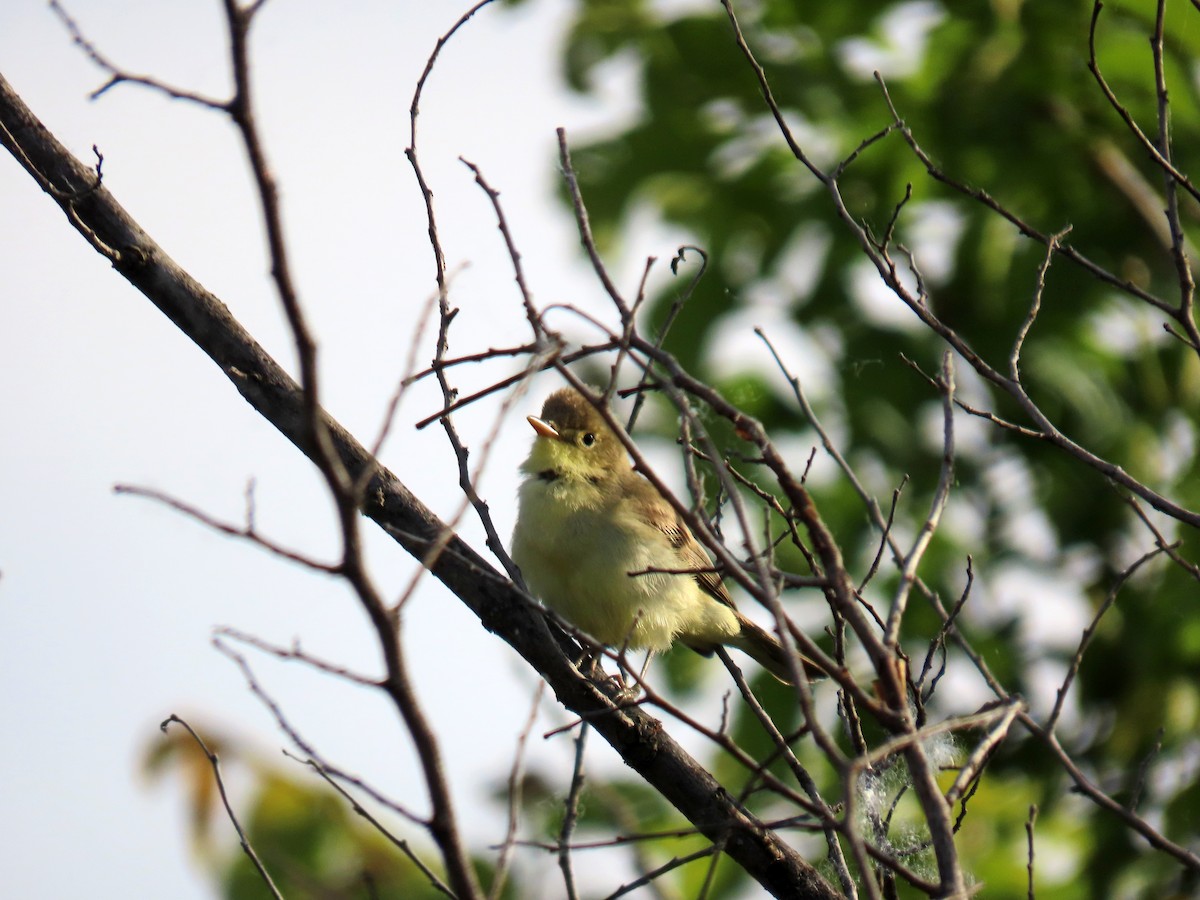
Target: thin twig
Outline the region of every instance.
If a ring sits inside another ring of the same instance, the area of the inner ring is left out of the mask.
[[[709,845],[683,857],[675,857],[663,864],[645,873],[636,879],[620,886],[617,890],[606,896],[603,900],[614,900],[631,893],[639,888],[649,885],[657,879],[675,869],[700,859],[708,857],[718,852],[716,847]]]
[[[1200,200],[1200,194],[1186,179],[1176,178],[1173,166],[1168,165],[1162,170],[1167,201],[1165,213],[1170,232],[1170,253],[1175,264],[1180,295],[1176,319],[1187,333],[1190,346],[1200,354],[1200,332],[1194,320],[1195,285],[1187,238],[1180,219],[1179,186],[1185,186],[1196,200]],[[1160,157],[1169,164],[1171,159],[1171,138],[1169,101],[1164,62],[1164,28],[1166,9],[1165,0],[1158,0],[1151,44],[1154,67],[1158,114],[1156,144]]]
[[[492,900],[500,900],[507,877],[518,828],[523,793],[524,767],[528,739],[534,726],[545,689],[545,682],[539,681],[535,689],[528,716],[525,725],[519,734],[508,781],[508,808],[506,833],[498,855],[489,896]]]
[[[228,638],[286,661],[298,661],[314,669],[361,686],[376,688],[380,688],[380,680],[351,671],[347,668],[315,657],[302,650],[298,640],[289,648],[283,647],[228,626],[222,626],[215,629],[213,633],[218,638]]]
[[[71,36],[72,40],[95,65],[109,75],[109,79],[105,84],[91,92],[90,98],[95,100],[112,88],[123,83],[135,84],[153,89],[173,99],[185,100],[212,109],[224,112],[229,112],[230,103],[216,100],[194,92],[174,87],[152,77],[134,74],[123,70],[102,54],[93,42],[86,38],[78,24],[58,0],[50,0],[49,6],[59,17]]]
[[[980,776],[984,764],[994,750],[1006,737],[1016,717],[1026,707],[1022,700],[1013,700],[1007,704],[1002,715],[990,725],[987,733],[961,768],[954,782],[946,794],[947,803],[952,805],[962,798],[968,785],[975,781]]]
[[[355,776],[349,775],[325,760],[291,723],[276,700],[263,688],[245,657],[227,645],[217,636],[212,641],[214,647],[233,662],[239,669],[251,692],[268,710],[280,729],[305,756],[319,761],[326,771],[366,792],[375,800],[415,824],[428,828],[429,820],[416,814],[383,795]]]
[[[886,646],[894,648],[898,645],[900,624],[913,586],[915,582],[917,569],[933,537],[948,499],[954,476],[954,435],[953,420],[955,387],[952,354],[947,350],[943,356],[939,387],[943,395],[943,437],[942,460],[938,484],[928,513],[909,552],[901,563],[899,584],[891,605],[884,640]]]
[[[568,191],[571,198],[581,239],[591,261],[595,274],[616,308],[623,323],[630,321],[629,306],[611,279],[595,245],[591,230],[590,222],[571,160],[570,151],[565,128],[559,127],[556,132],[558,142],[560,163]]]
[[[1177,565],[1195,580],[1200,581],[1200,567],[1184,558],[1178,552],[1178,548],[1182,545],[1180,541],[1168,542],[1162,532],[1158,529],[1144,510],[1134,497],[1122,494],[1123,501],[1132,508],[1135,514],[1155,538],[1155,544]]]
[[[1136,778],[1130,796],[1128,807],[1130,811],[1136,813],[1141,801],[1149,772],[1155,760],[1162,751],[1165,730],[1161,725],[1156,733],[1154,744],[1139,765]]]
[[[1070,231],[1069,227],[1052,236],[1046,247],[1046,251],[1042,263],[1038,266],[1034,295],[1028,312],[1013,343],[1009,358],[1009,377],[1016,382],[1021,382],[1020,365],[1020,356],[1023,346],[1040,310],[1045,286],[1046,275],[1055,253],[1062,241]]]
[[[845,859],[838,837],[838,823],[833,811],[821,796],[818,785],[796,756],[789,744],[751,690],[739,668],[735,665],[724,647],[718,645],[716,653],[732,676],[744,700],[769,736],[779,752],[818,811],[829,854],[828,859],[838,876],[842,889],[850,900],[857,897],[857,889]]]
[[[1035,856],[1034,845],[1034,828],[1036,821],[1038,809],[1037,805],[1030,805],[1028,817],[1025,826],[1027,841],[1027,900],[1035,900],[1034,875],[1034,860]]]
[[[1122,587],[1142,566],[1163,552],[1162,548],[1156,548],[1144,554],[1119,573],[1089,624],[1082,632],[1078,646],[1072,658],[1063,682],[1057,691],[1055,703],[1044,725],[1047,732],[1052,734],[1062,713],[1068,692],[1082,664],[1084,655],[1102,619],[1115,602]]]
[[[313,570],[329,574],[338,574],[342,570],[339,564],[322,563],[306,555],[285,547],[263,536],[256,530],[252,504],[248,504],[246,524],[240,526],[215,518],[197,507],[157,490],[133,485],[118,484],[113,487],[114,494],[142,497],[162,504],[220,533],[248,541],[275,555]]]
[[[673,275],[678,275],[678,267],[685,259],[686,250],[692,250],[701,256],[701,263],[697,271],[685,289],[677,294],[666,314],[655,338],[655,346],[662,347],[674,323],[707,271],[709,261],[707,253],[699,247],[684,244],[678,248],[670,263],[670,268]],[[634,390],[634,403],[625,427],[628,432],[633,433],[638,416],[645,401],[645,391],[650,375],[649,371],[645,371]]]
[[[455,896],[450,889],[420,858],[413,850],[408,841],[395,835],[372,814],[350,793],[340,784],[322,762],[311,757],[301,758],[293,755],[285,749],[284,754],[290,758],[310,767],[350,804],[353,811],[365,820],[412,862],[425,877],[434,889],[450,897]]]
[[[272,895],[278,900],[282,900],[282,896],[265,867],[254,850],[241,826],[228,798],[221,773],[218,755],[211,751],[203,740],[187,722],[173,713],[159,725],[161,729],[166,734],[171,723],[178,723],[188,731],[208,760],[212,768],[221,799],[229,819],[237,832],[241,848],[248,857]]]
[[[578,819],[580,799],[584,780],[584,757],[589,726],[586,722],[580,725],[575,741],[575,753],[570,786],[564,806],[564,818],[560,829],[559,842],[558,863],[564,879],[564,887],[568,900],[578,900],[578,897],[570,853],[570,841]]]
[[[927,703],[932,696],[937,684],[946,670],[946,658],[945,641],[947,636],[955,626],[955,621],[965,605],[974,582],[973,559],[969,554],[966,563],[966,578],[963,590],[951,611],[940,627],[938,633],[931,641],[920,674],[915,683],[916,701],[920,704]],[[924,689],[925,680],[932,670],[932,660],[935,653],[940,649],[942,660],[938,672],[934,674],[928,688]],[[919,720],[919,725],[924,723]]]
[[[1175,168],[1168,155],[1163,154],[1160,146],[1150,139],[1142,130],[1126,107],[1122,104],[1101,73],[1096,52],[1096,38],[1099,19],[1103,6],[1101,0],[1094,1],[1089,30],[1088,47],[1089,51],[1088,68],[1109,104],[1120,116],[1130,132],[1154,162],[1163,170],[1164,174],[1182,186],[1198,200],[1200,200],[1200,191],[1192,184],[1185,174]],[[1161,30],[1155,29],[1158,40],[1156,52],[1156,81],[1160,80],[1158,70],[1161,64]]]

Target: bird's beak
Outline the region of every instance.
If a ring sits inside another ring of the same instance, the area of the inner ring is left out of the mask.
[[[539,436],[557,439],[561,439],[561,435],[548,423],[534,416],[528,416],[527,420],[532,427]]]

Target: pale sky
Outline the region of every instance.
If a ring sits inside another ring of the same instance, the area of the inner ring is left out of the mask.
[[[0,721],[0,800],[8,825],[0,856],[7,897],[209,897],[213,892],[189,854],[183,798],[172,780],[149,786],[138,774],[138,759],[169,713],[248,736],[269,761],[287,744],[232,664],[209,645],[213,627],[226,624],[375,674],[377,651],[347,588],[226,538],[151,502],[112,494],[114,483],[150,486],[237,521],[247,480],[256,478],[259,527],[274,539],[327,560],[336,547],[327,501],[310,465],[248,407],[208,359],[84,243],[14,160],[0,158],[0,406],[5,424],[0,445]],[[279,178],[301,298],[320,343],[326,408],[368,443],[403,368],[417,316],[434,287],[423,209],[405,155],[411,89],[438,35],[466,8],[464,3],[275,1],[254,27],[255,76],[267,147]],[[446,49],[425,94],[419,132],[425,168],[435,190],[459,318],[452,349],[463,353],[525,340],[517,293],[489,204],[457,157],[476,162],[501,194],[537,300],[605,308],[595,280],[577,259],[575,225],[551,197],[558,177],[553,130],[561,124],[579,138],[635,107],[615,71],[605,103],[583,103],[557,86],[557,45],[567,5],[541,0],[512,11],[485,9]],[[172,256],[219,297],[267,348],[290,367],[290,346],[268,278],[257,213],[236,133],[219,115],[127,85],[92,103],[86,95],[105,81],[41,0],[8,0],[0,13],[0,70],[53,132],[82,159],[101,148],[106,185]],[[506,769],[536,681],[521,661],[433,580],[426,578],[407,609],[405,642],[426,710],[441,735],[458,808],[473,844],[499,842],[500,822],[480,797]],[[382,697],[252,655],[260,679],[324,755],[420,812],[427,808],[406,737]],[[129,69],[217,96],[224,94],[223,39],[217,0],[69,0],[67,7],[102,52]],[[439,408],[438,395],[426,388],[409,395],[383,460],[442,516],[459,509],[447,444],[439,428],[416,433],[410,423]],[[541,380],[502,432],[481,483],[503,537],[511,532],[517,465],[531,438],[523,420],[553,383]],[[391,596],[408,584],[415,564],[366,524],[375,577]],[[500,405],[496,401],[458,418],[476,459]],[[569,738],[543,743],[539,734],[566,720],[547,704],[532,744],[539,759],[568,760]],[[466,390],[511,373],[511,362],[460,373]],[[463,534],[482,551],[481,530],[468,515]],[[663,242],[644,250],[669,260],[674,244]],[[245,782],[229,763],[234,796]]]

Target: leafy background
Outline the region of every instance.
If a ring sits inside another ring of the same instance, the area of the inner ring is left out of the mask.
[[[711,255],[709,270],[668,338],[667,347],[769,426],[772,435],[812,435],[758,353],[732,373],[722,355],[722,324],[740,309],[782,311],[821,361],[821,383],[807,385],[819,417],[836,426],[837,445],[883,500],[908,477],[897,512],[901,529],[920,523],[937,480],[941,436],[928,428],[934,393],[902,357],[933,373],[943,344],[894,299],[884,297],[820,184],[799,165],[781,141],[719,6],[667,17],[640,1],[583,3],[565,53],[566,76],[579,91],[591,90],[613,59],[634,58],[639,66],[643,113],[629,128],[573,152],[596,231],[615,245],[638,204],[647,204]],[[1066,241],[1101,267],[1172,302],[1180,290],[1173,262],[1163,245],[1162,178],[1123,126],[1088,70],[1089,3],[894,3],[806,4],[763,2],[736,7],[748,41],[764,64],[777,102],[808,152],[827,169],[890,121],[874,71],[881,72],[899,114],[944,174],[987,193],[1043,234],[1072,228]],[[1061,451],[962,419],[952,508],[922,575],[945,599],[959,596],[968,553],[978,579],[964,611],[967,632],[1005,684],[1045,711],[1085,622],[1125,567],[1152,543],[1116,490]],[[1198,357],[1164,331],[1161,315],[1060,258],[1049,269],[1041,310],[1021,358],[1032,396],[1063,432],[1190,509],[1198,505],[1196,414],[1200,401]],[[1086,767],[1122,801],[1157,741],[1163,742],[1141,804],[1185,846],[1196,842],[1200,636],[1196,582],[1175,566],[1158,564],[1126,585],[1085,660],[1065,741]],[[984,206],[933,180],[898,134],[868,148],[847,171],[840,186],[852,214],[881,236],[910,183],[913,196],[897,222],[897,239],[913,250],[939,316],[1001,371],[1028,310],[1045,250]],[[1055,849],[1039,859],[1056,896],[1162,895],[1178,873],[1103,813],[1071,796],[1063,773],[1032,741],[1015,737],[999,755],[971,806],[964,835],[968,865],[992,896],[1024,896],[1024,816],[1038,804],[1038,841]],[[1152,135],[1157,115],[1151,52],[1152,3],[1107,4],[1096,32],[1099,69],[1137,122]],[[1194,172],[1198,148],[1197,65],[1200,19],[1183,3],[1168,4],[1166,62],[1176,164]],[[878,539],[842,478],[815,483],[817,504],[853,558],[869,559]],[[1012,419],[1018,411],[959,365],[962,392],[972,403]],[[914,648],[929,637],[934,620],[917,614],[905,623]],[[1160,526],[1195,560],[1198,536],[1168,522]],[[1198,208],[1186,202],[1182,218],[1194,242]],[[957,708],[971,693],[943,689],[941,701]],[[653,308],[660,317],[674,297],[668,290]]]

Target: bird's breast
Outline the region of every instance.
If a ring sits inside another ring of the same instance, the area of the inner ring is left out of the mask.
[[[512,536],[512,555],[532,593],[568,621],[603,643],[634,648],[666,649],[699,604],[711,604],[690,575],[669,575],[657,570],[679,569],[678,559],[667,537],[618,503],[586,502],[590,494],[575,487],[529,477],[522,485],[515,532]]]

